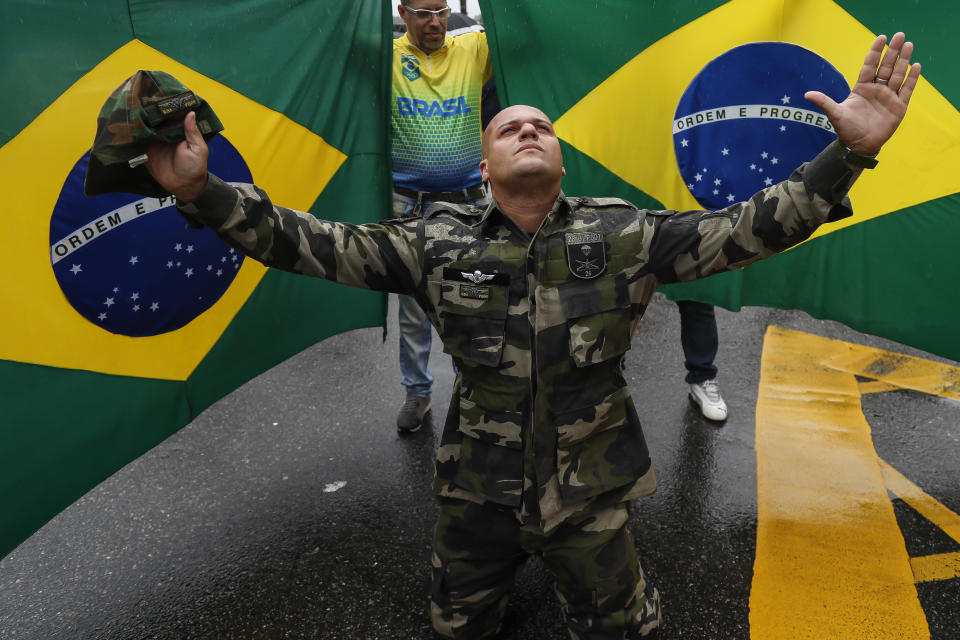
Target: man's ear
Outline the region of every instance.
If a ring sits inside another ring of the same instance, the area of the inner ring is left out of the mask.
[[[479,164],[479,168],[481,172],[481,182],[488,182],[489,178],[489,173],[487,169],[487,159],[482,159]]]
[[[566,174],[565,166],[564,168],[562,165],[561,170],[561,176],[565,176]]]

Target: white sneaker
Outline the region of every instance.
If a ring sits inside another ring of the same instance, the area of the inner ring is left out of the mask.
[[[702,414],[708,419],[715,421],[723,421],[727,419],[728,413],[727,406],[720,393],[719,387],[716,379],[711,379],[700,383],[690,384],[690,390],[689,395],[692,401],[699,406]]]

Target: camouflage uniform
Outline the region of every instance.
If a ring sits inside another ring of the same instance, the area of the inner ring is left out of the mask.
[[[180,209],[187,217],[212,227],[229,243],[267,265],[364,288],[412,295],[421,305],[460,368],[438,452],[434,489],[444,500],[435,545],[434,626],[443,634],[456,637],[490,637],[499,622],[503,590],[491,597],[497,604],[484,608],[490,585],[452,590],[443,581],[457,581],[457,569],[448,567],[466,540],[450,532],[480,530],[481,514],[469,504],[508,511],[517,523],[513,536],[561,534],[565,527],[618,531],[619,504],[654,492],[656,483],[643,433],[622,372],[624,353],[650,298],[660,284],[700,278],[766,258],[807,238],[820,223],[851,215],[845,195],[855,176],[829,147],[786,180],[722,211],[642,211],[619,199],[559,197],[536,234],[525,233],[492,203],[486,210],[446,204],[434,205],[420,218],[357,226],[325,221],[273,205],[262,191],[252,186],[229,187],[212,176],[201,197]],[[640,567],[618,594],[606,594],[594,586],[594,606],[618,599],[635,617],[599,606],[570,625],[573,638],[619,638],[657,605],[644,595]],[[580,581],[592,570],[571,563],[622,562],[622,556],[574,555],[556,564],[562,597],[570,590],[564,575]],[[631,540],[614,533],[609,537],[626,553],[633,554]],[[491,539],[473,535],[473,547],[490,548]],[[544,549],[527,539],[514,544],[535,551]],[[602,576],[616,569],[600,565],[594,573]]]
[[[519,525],[515,509],[493,503],[479,503],[451,498],[441,498],[441,512],[437,523],[434,545],[431,613],[435,629],[444,636],[458,638],[494,638],[498,632],[514,577],[529,555],[538,553],[556,578],[555,590],[563,607],[571,637],[575,639],[620,640],[628,629],[633,639],[660,624],[659,596],[653,585],[648,583],[638,560],[634,540],[628,528],[629,504],[622,502],[603,509],[586,509],[584,513],[569,517],[547,533],[535,525]]]

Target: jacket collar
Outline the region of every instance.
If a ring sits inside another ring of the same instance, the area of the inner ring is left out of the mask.
[[[561,190],[558,195],[550,211],[547,215],[542,225],[543,228],[556,221],[565,220],[573,209],[573,203]],[[511,219],[500,208],[495,199],[491,199],[491,201],[476,224],[478,226],[490,224],[497,224]]]

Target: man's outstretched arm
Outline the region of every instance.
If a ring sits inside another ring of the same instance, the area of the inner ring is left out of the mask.
[[[310,214],[274,205],[263,191],[252,185],[229,185],[207,172],[208,148],[196,124],[195,114],[191,111],[184,120],[185,139],[177,144],[154,143],[148,150],[147,166],[156,181],[178,199],[178,211],[192,221],[209,227],[223,240],[247,255],[270,267],[326,279],[356,287],[396,293],[415,293],[422,280],[422,247],[414,220],[407,224],[378,225],[360,225],[320,220]]]

